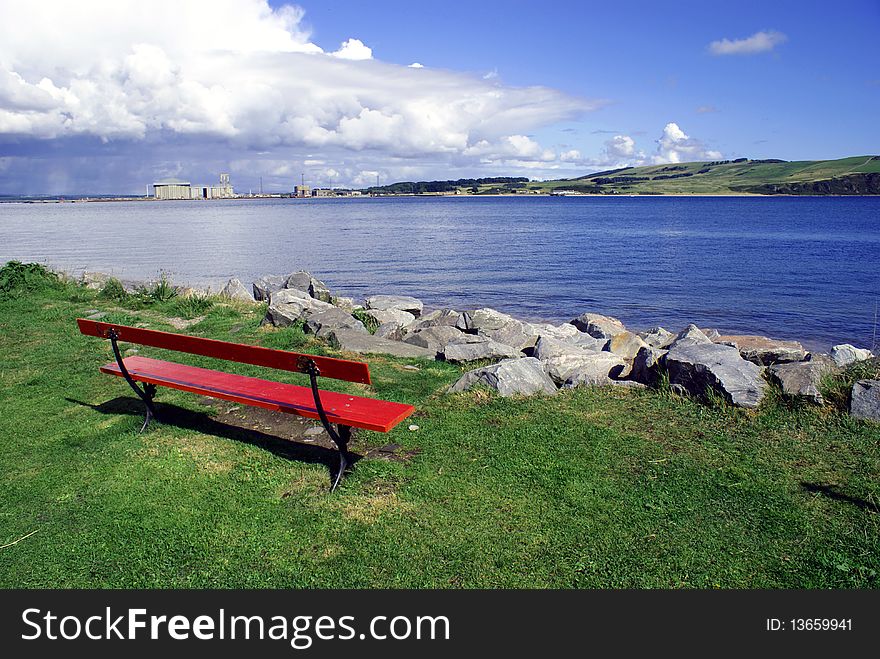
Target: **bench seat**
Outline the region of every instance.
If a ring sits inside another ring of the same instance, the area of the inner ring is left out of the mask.
[[[272,410],[295,414],[309,418],[320,419],[310,387],[288,384],[138,356],[124,358],[124,364],[134,380]],[[330,422],[374,431],[387,432],[416,409],[410,405],[326,391],[321,391],[321,401]],[[116,362],[101,366],[100,371],[106,374],[123,376]]]

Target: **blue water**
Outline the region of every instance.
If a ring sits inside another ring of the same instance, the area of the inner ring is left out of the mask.
[[[527,319],[567,320],[589,309],[616,316],[635,329],[660,324],[675,331],[690,322],[728,332],[744,332],[799,339],[816,348],[842,342],[871,347],[876,306],[880,298],[880,198],[719,198],[715,197],[447,198],[260,200],[35,204],[0,204],[0,263],[9,259],[43,262],[73,271],[84,269],[110,271],[123,278],[150,278],[163,269],[179,282],[216,285],[235,275],[247,283],[260,275],[307,269],[326,281],[338,293],[357,297],[377,293],[415,294],[432,307],[474,308],[488,305]]]

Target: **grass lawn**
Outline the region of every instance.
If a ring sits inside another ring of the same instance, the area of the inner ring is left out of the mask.
[[[165,421],[140,434],[141,407],[123,380],[99,374],[98,366],[112,359],[109,342],[79,335],[74,319],[96,309],[108,312],[107,320],[170,330],[169,317],[200,313],[205,317],[185,330],[189,334],[320,354],[340,355],[297,329],[259,328],[264,308],[205,302],[203,308],[176,300],[112,300],[72,284],[47,282],[36,275],[0,290],[0,587],[248,588],[875,588],[880,568],[880,427],[853,420],[833,408],[817,409],[790,404],[774,393],[757,413],[700,404],[662,390],[586,388],[530,399],[504,399],[481,390],[453,396],[442,393],[464,369],[445,363],[370,357],[372,387],[327,381],[321,386],[414,404],[418,414],[388,434],[356,432],[355,453],[391,444],[399,459],[363,458],[335,494],[328,493],[333,453],[279,439],[269,431],[228,428],[202,397],[160,388],[157,403]],[[305,384],[300,375],[139,347],[139,354]]]

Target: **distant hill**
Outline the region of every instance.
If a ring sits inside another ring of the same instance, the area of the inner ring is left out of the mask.
[[[695,162],[624,168],[593,173],[574,179],[551,181],[528,185],[545,192],[569,191],[593,194],[760,194],[821,195],[831,194],[880,195],[880,156],[859,156],[835,160],[789,162],[776,159],[752,160],[746,158],[708,162]]]
[[[437,181],[403,182],[368,188],[365,192],[383,194],[555,194],[566,193],[595,194],[667,195],[684,194],[729,195],[738,194],[781,195],[880,195],[880,156],[867,155],[834,160],[804,161],[787,161],[776,159],[753,160],[745,158],[707,162],[695,162],[621,168],[592,173],[577,178],[537,182],[524,178],[502,177]]]

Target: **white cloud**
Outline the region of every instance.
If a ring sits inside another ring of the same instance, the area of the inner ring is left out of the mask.
[[[421,159],[437,169],[493,162],[551,163],[557,155],[525,135],[540,127],[574,119],[601,104],[545,87],[509,87],[492,78],[445,70],[393,64],[373,59],[370,47],[352,37],[330,54],[314,43],[302,23],[303,11],[295,6],[272,9],[265,0],[169,0],[72,3],[64,0],[24,3],[0,0],[0,139],[65,140],[88,138],[130,145],[131,157],[152,157],[140,145],[149,144],[154,157],[173,158],[181,141],[210,152],[215,160],[244,160],[261,151],[280,157],[285,149],[301,163],[306,151],[333,165],[355,152],[373,159],[350,171],[353,179],[361,171],[383,171],[393,161],[400,172],[405,160]]]
[[[776,46],[786,41],[788,37],[781,32],[771,30],[767,31],[759,31],[747,38],[730,40],[726,38],[709,43],[709,52],[714,55],[745,55],[771,51]]]
[[[689,161],[716,160],[722,157],[720,152],[708,149],[701,141],[689,137],[675,122],[670,122],[665,127],[662,135],[657,141],[657,152],[652,158],[653,164],[676,163]]]
[[[635,142],[632,137],[625,135],[616,135],[611,139],[607,140],[604,144],[606,153],[610,160],[618,160],[632,157],[635,153]]]
[[[425,66],[418,62],[414,62],[407,66],[410,68],[418,69],[425,68],[423,67]]]
[[[572,149],[567,151],[562,152],[559,156],[559,160],[563,162],[577,162],[581,160],[582,156],[580,151],[576,149]]]
[[[341,44],[340,49],[330,54],[336,57],[343,59],[354,60],[367,60],[372,59],[372,50],[358,39],[351,38]]]

